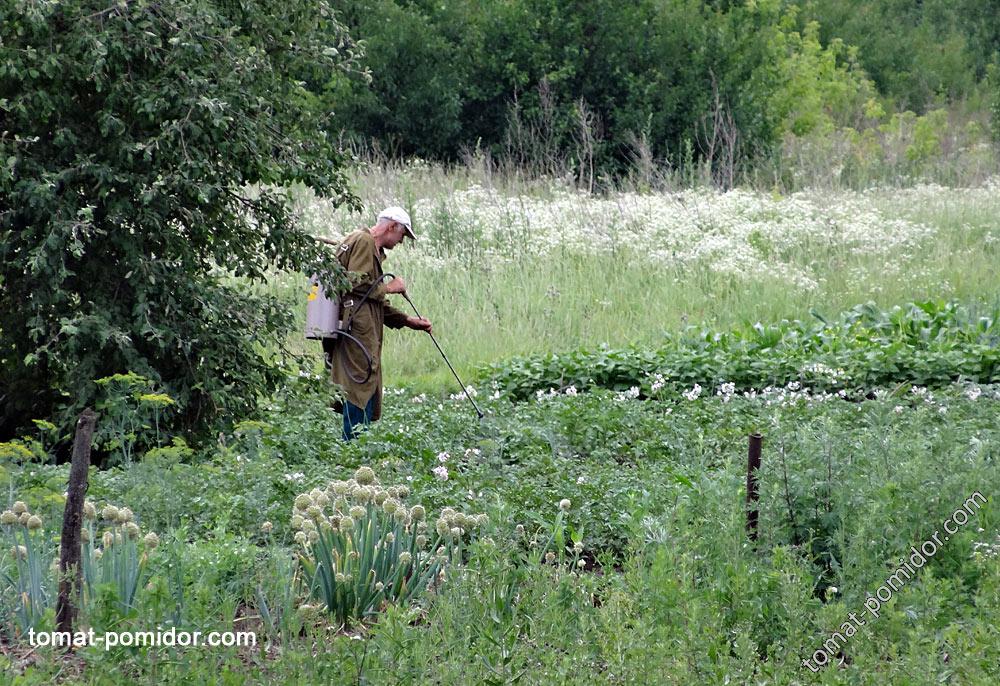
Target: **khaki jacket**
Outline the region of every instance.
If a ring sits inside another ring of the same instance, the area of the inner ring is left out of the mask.
[[[405,326],[408,318],[406,314],[391,306],[386,299],[385,280],[374,289],[362,305],[361,300],[372,283],[383,275],[381,262],[385,255],[376,249],[375,242],[368,229],[362,229],[349,234],[337,249],[338,260],[346,270],[363,275],[349,293],[343,296],[341,316],[346,327],[350,321],[350,334],[362,342],[372,358],[372,375],[364,384],[355,383],[351,378],[360,379],[367,374],[367,363],[363,352],[354,342],[342,337],[334,340],[331,371],[332,381],[342,387],[348,401],[363,409],[374,394],[373,421],[381,417],[382,383],[381,355],[383,340],[383,325],[397,329]]]

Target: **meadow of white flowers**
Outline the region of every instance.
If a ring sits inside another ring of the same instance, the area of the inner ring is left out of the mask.
[[[415,200],[410,205],[420,239],[417,246],[404,248],[407,267],[437,269],[489,264],[572,253],[609,256],[624,250],[666,267],[707,269],[716,273],[781,279],[796,289],[817,289],[833,261],[849,271],[876,264],[881,276],[893,276],[923,250],[942,241],[942,224],[913,217],[915,208],[937,213],[949,207],[975,208],[975,215],[1000,217],[1000,178],[995,178],[982,187],[959,189],[926,184],[907,189],[875,189],[867,191],[803,191],[786,196],[738,189],[726,193],[704,188],[674,192],[595,195],[557,187],[544,194],[514,195],[478,185]],[[324,235],[344,233],[365,224],[365,218],[330,211],[324,203],[312,202],[304,208],[311,225]],[[1000,242],[1000,226],[996,221],[985,227],[972,226],[959,211],[945,229],[950,232],[980,231],[983,244]]]

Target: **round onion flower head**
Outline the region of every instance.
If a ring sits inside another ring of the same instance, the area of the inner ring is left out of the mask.
[[[378,594],[378,592],[382,592],[384,586],[383,582],[377,582],[374,587],[375,590]]]
[[[93,520],[97,518],[96,508],[91,501],[85,501],[83,511],[84,518],[89,520]]]
[[[29,530],[37,530],[42,528],[43,524],[42,520],[39,516],[35,515],[31,515],[27,521],[26,525]]]
[[[145,535],[143,539],[145,546],[148,550],[154,550],[159,544],[160,540],[158,536],[155,532],[150,532]]]
[[[322,515],[322,510],[319,506],[315,505],[310,505],[306,510],[306,514],[310,517],[314,519]]]
[[[139,526],[133,522],[127,522],[124,528],[128,538],[133,539],[137,538],[140,532]]]
[[[359,486],[354,490],[353,495],[354,499],[360,504],[365,505],[372,501],[376,491],[371,487],[367,486]]]
[[[554,552],[548,552],[545,556],[545,560],[547,564],[552,564],[555,562],[556,556]]]
[[[317,530],[312,530],[307,533],[307,538],[310,543],[316,543],[319,539],[319,534]]]
[[[416,525],[416,529],[417,533],[424,533],[428,530],[427,521],[418,521]]]
[[[397,523],[407,527],[411,524],[411,519],[410,515],[406,509],[402,507],[400,507],[394,512],[393,517]]]
[[[450,532],[451,537],[456,539],[461,538],[463,533],[463,529],[459,527],[453,527]]]
[[[347,579],[346,575],[342,572],[338,572],[335,576],[335,579],[337,583],[346,583]]]
[[[114,538],[115,545],[120,545],[122,544],[124,540],[123,536],[121,532],[115,532],[114,537]]]
[[[412,560],[412,556],[409,552],[405,552],[400,553],[399,558],[399,564],[405,566],[410,564]]]
[[[18,559],[23,560],[27,558],[27,548],[22,545],[16,545],[11,548],[11,555]]]
[[[314,521],[307,519],[303,521],[302,530],[307,532],[311,531],[315,531],[317,527]]]
[[[412,520],[416,522],[420,522],[424,520],[426,515],[426,511],[424,507],[418,504],[413,506],[410,510],[410,516]]]
[[[526,535],[525,534],[525,529],[523,525],[522,524],[518,524],[515,528],[515,533],[520,536]]]
[[[571,501],[565,498],[559,501],[559,509],[563,511],[568,511],[571,507]]]
[[[408,487],[404,485],[397,486],[397,495],[396,497],[400,499],[404,499],[408,497],[410,493],[410,491]]]
[[[388,532],[385,536],[385,540],[386,544],[392,544],[395,542],[395,538],[394,533],[390,532]]]
[[[295,529],[301,529],[305,520],[300,514],[294,514],[291,519],[291,526]]]
[[[130,508],[124,507],[119,510],[118,521],[121,523],[125,523],[134,521],[134,514]]]
[[[303,531],[299,531],[295,533],[294,538],[295,542],[301,544],[305,544],[307,540],[307,534]]]
[[[350,492],[351,488],[348,482],[339,480],[332,483],[334,493],[337,495],[342,497],[347,495]]]
[[[349,513],[352,518],[358,520],[363,519],[367,514],[366,508],[360,505],[354,505],[349,509]]]
[[[22,526],[26,526],[32,515],[27,511],[20,513],[19,522]]]
[[[17,523],[19,518],[12,510],[4,510],[0,515],[0,524],[5,525],[12,525]]]
[[[482,513],[476,516],[476,522],[477,526],[482,526],[486,525],[489,521],[489,517],[486,513]]]
[[[320,523],[319,527],[321,531],[328,532],[333,530],[334,526],[330,520],[324,518]]]
[[[348,530],[354,527],[354,519],[350,516],[346,516],[340,519],[340,526],[341,530]]]
[[[375,480],[375,473],[369,466],[361,466],[356,471],[354,477],[359,484],[364,485],[372,484]]]
[[[325,507],[330,503],[330,499],[328,495],[324,492],[320,492],[314,499],[315,504],[321,508]]]
[[[98,549],[94,550],[94,559],[95,561],[99,561],[103,556],[103,552],[101,549]]]
[[[576,564],[577,568],[583,570],[586,566],[586,561],[582,559],[579,559]]]
[[[574,552],[578,554],[583,552],[584,548],[583,543],[578,541],[573,545]]]
[[[389,498],[390,494],[389,492],[381,489],[377,489],[373,496],[373,500],[376,505],[382,506],[385,501]]]
[[[449,519],[454,516],[456,512],[453,508],[449,507],[442,508],[441,515],[442,518]]]
[[[421,534],[416,536],[416,546],[419,548],[425,548],[427,541],[427,537]]]
[[[297,496],[294,502],[295,509],[300,510],[305,510],[313,504],[311,499],[308,494],[303,493]]]
[[[265,534],[270,534],[273,529],[273,524],[269,521],[264,521],[261,526],[261,532]]]
[[[387,514],[391,515],[396,512],[400,505],[399,501],[394,498],[390,497],[383,502],[382,508]]]
[[[308,494],[311,500],[315,503],[319,497],[323,492],[318,488],[313,488]]]
[[[101,512],[102,518],[109,522],[113,522],[117,521],[119,514],[118,508],[114,506],[109,504],[104,507]]]
[[[20,515],[28,511],[26,504],[22,501],[15,501],[12,507],[13,514]]]
[[[102,537],[102,543],[105,548],[109,548],[113,546],[114,542],[114,534],[110,531],[105,531]]]
[[[438,534],[442,537],[446,537],[448,535],[450,528],[448,521],[444,517],[437,519],[436,526],[436,530]]]

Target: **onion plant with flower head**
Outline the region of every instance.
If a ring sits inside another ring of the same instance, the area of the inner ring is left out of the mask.
[[[324,603],[329,613],[342,625],[363,620],[376,614],[386,604],[406,604],[428,590],[434,590],[443,579],[445,565],[459,560],[462,542],[486,521],[486,515],[469,515],[445,507],[432,531],[428,525],[426,508],[418,504],[406,506],[410,488],[400,485],[382,486],[371,467],[361,466],[350,480],[332,480],[325,489],[316,488],[295,498],[291,521],[296,541],[301,547],[299,558],[307,579],[310,595]]]
[[[41,517],[32,513],[23,501],[15,501],[11,508],[0,513],[0,530],[3,534],[4,544],[0,554],[5,557],[8,553],[12,563],[8,563],[0,556],[0,580],[6,588],[0,589],[0,609],[4,614],[11,613],[21,634],[38,627],[52,599],[52,591],[47,573],[52,552],[46,541]]]
[[[143,534],[131,509],[108,504],[98,512],[96,506],[87,500],[84,505],[84,524],[81,533],[81,562],[83,583],[82,594],[84,607],[91,607],[101,586],[109,586],[115,590],[119,607],[124,613],[135,607],[136,592],[149,580],[148,557],[159,545],[159,537],[154,531]],[[106,527],[101,536],[97,536],[97,521],[103,521]]]

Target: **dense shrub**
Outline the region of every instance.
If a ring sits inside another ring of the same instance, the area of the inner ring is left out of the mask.
[[[370,83],[361,75],[320,80],[310,85],[333,116],[333,130],[395,155],[455,160],[465,151],[481,151],[514,166],[592,183],[592,173],[619,173],[636,159],[666,161],[675,168],[706,160],[720,182],[720,166],[739,166],[768,155],[783,133],[832,132],[832,125],[859,128],[867,99],[884,100],[887,111],[911,110],[920,115],[932,107],[975,98],[1000,41],[987,4],[973,1],[912,3],[890,0],[812,2],[706,2],[699,0],[612,2],[605,0],[420,1],[351,0],[342,6],[342,17],[354,36],[364,42]]]
[[[330,71],[351,66],[349,40],[324,0],[238,4],[196,0],[115,4],[86,0],[55,3],[13,2],[18,11],[4,13],[0,50],[0,274],[0,436],[11,435],[32,418],[57,416],[62,427],[98,393],[91,380],[133,370],[163,386],[179,403],[176,425],[204,429],[225,413],[247,414],[284,376],[276,355],[291,320],[284,304],[226,276],[234,275],[259,282],[275,267],[284,270],[321,269],[336,286],[337,267],[301,229],[283,187],[299,181],[340,202],[351,200],[337,154],[321,129],[298,76],[314,70]]]

